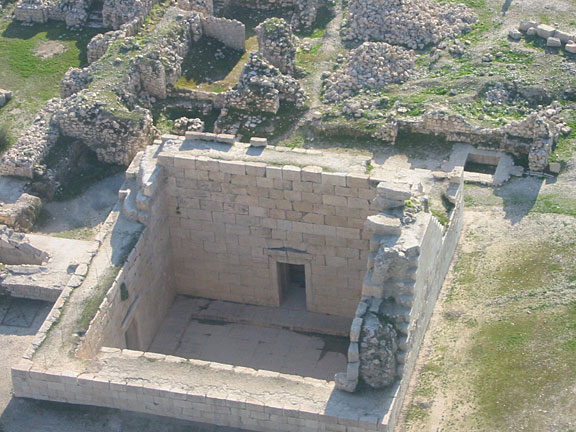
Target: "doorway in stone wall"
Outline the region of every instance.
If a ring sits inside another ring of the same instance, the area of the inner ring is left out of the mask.
[[[140,350],[140,345],[139,341],[137,324],[135,318],[128,328],[125,333],[125,343],[127,349],[136,350]]]
[[[306,274],[305,265],[284,263],[277,263],[280,292],[280,307],[285,309],[300,310],[306,310]]]

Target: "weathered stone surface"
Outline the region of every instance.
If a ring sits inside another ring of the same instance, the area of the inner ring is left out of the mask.
[[[560,39],[555,37],[549,37],[547,40],[547,46],[552,47],[561,47],[562,45],[562,43]]]
[[[441,4],[431,0],[410,1],[400,0],[351,0],[349,6],[349,14],[347,19],[343,24],[342,32],[344,39],[351,40],[374,41],[383,41],[395,45],[400,45],[415,49],[421,49],[427,46],[437,44],[443,39],[453,37],[463,32],[470,30],[471,26],[477,19],[475,15],[463,5]]]
[[[291,29],[287,22],[281,18],[269,18],[256,27],[259,48],[258,49],[264,58],[271,64],[279,69],[281,73],[286,74],[293,75],[295,71],[295,60],[296,52],[295,39]]]
[[[365,225],[365,229],[370,231],[376,234],[389,235],[396,235],[400,234],[401,228],[401,224],[399,219],[394,217],[387,216],[382,214],[378,214],[380,215],[369,216],[366,221]]]
[[[1,108],[5,105],[12,99],[13,93],[12,91],[6,90],[0,88],[0,108]]]
[[[182,117],[175,120],[172,130],[173,133],[179,135],[183,135],[187,132],[202,132],[205,126],[204,121],[198,118],[192,118]]]
[[[26,232],[32,228],[42,207],[42,202],[40,198],[29,194],[22,194],[15,203],[0,203],[0,223],[7,225],[17,230]]]
[[[414,52],[400,47],[396,47],[383,42],[366,42],[348,53],[344,65],[341,70],[331,74],[326,74],[324,81],[325,90],[324,100],[331,102],[340,102],[356,94],[361,90],[372,90],[377,91],[382,89],[388,84],[405,82],[414,75],[415,61]]]
[[[538,36],[544,38],[548,38],[554,36],[554,34],[556,30],[555,28],[549,25],[545,24],[541,24],[536,27],[536,32]]]
[[[365,315],[361,334],[360,347],[360,376],[361,380],[373,388],[382,388],[391,384],[395,381],[397,373],[397,366],[396,353],[398,349],[397,342],[397,333],[393,326],[385,321],[382,317],[375,313],[370,312]]]

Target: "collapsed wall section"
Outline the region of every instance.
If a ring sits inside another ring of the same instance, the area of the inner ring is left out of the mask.
[[[327,173],[318,167],[274,166],[261,163],[220,160],[164,153],[159,156],[159,163],[165,167],[167,178],[167,212],[170,229],[177,293],[268,306],[280,306],[277,270],[278,263],[305,265],[307,274],[307,310],[345,316],[352,316],[359,300],[369,252],[369,235],[363,230],[366,216],[376,213],[369,204],[376,194],[376,182],[363,175]]]

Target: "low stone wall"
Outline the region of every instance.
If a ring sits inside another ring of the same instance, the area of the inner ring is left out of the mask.
[[[483,150],[499,150],[527,160],[530,171],[542,171],[546,168],[549,156],[559,137],[560,113],[562,109],[559,105],[554,105],[541,112],[531,114],[523,120],[511,122],[499,128],[483,128],[472,125],[461,116],[441,111],[427,113],[420,117],[412,118],[391,116],[386,123],[381,125],[372,132],[362,132],[350,125],[339,122],[325,122],[320,119],[312,120],[310,125],[319,132],[326,135],[343,134],[349,134],[355,136],[367,135],[390,143],[394,143],[399,133],[411,133],[428,134],[443,137],[450,142],[468,143]]]
[[[510,31],[509,35],[511,39],[517,40],[521,39],[523,33],[528,37],[538,37],[546,40],[547,47],[560,48],[564,45],[564,50],[569,53],[576,54],[576,35],[560,30],[553,26],[546,24],[539,24],[534,21],[522,21],[517,30],[515,29]]]
[[[175,88],[170,88],[168,91],[168,97],[185,101],[205,103],[209,103],[216,109],[222,109],[224,106],[228,92],[216,93],[185,89]]]
[[[341,432],[391,431],[379,417],[362,413],[337,412],[337,407],[328,407],[329,413],[321,413],[315,403],[302,400],[301,392],[317,397],[331,394],[331,390],[323,381],[233,366],[128,350],[103,349],[99,357],[102,361],[133,370],[155,369],[158,383],[100,370],[88,373],[71,370],[42,370],[27,360],[12,368],[12,380],[15,396],[76,404],[101,406],[224,426],[266,432],[274,431],[283,432],[301,431],[306,432],[328,431]],[[226,393],[225,389],[243,381],[250,381],[261,389],[273,386],[270,392],[283,391],[285,395],[282,400],[261,399],[253,392]],[[161,378],[166,374],[171,375],[175,373],[196,378],[195,384],[173,382]],[[214,385],[223,379],[227,380],[221,389]],[[315,409],[309,410],[299,406],[307,404]],[[205,381],[214,379],[208,387]],[[343,410],[350,407],[342,406]]]
[[[9,265],[12,264],[21,265],[19,264],[38,265],[45,263],[49,258],[49,254],[31,245],[30,244],[28,238],[23,234],[14,232],[14,230],[8,228],[4,225],[0,225],[0,263]]]
[[[245,41],[246,37],[245,30],[245,25],[239,21],[231,19],[222,18],[211,16],[202,17],[202,30],[204,35],[218,40],[227,46],[233,49],[244,52],[245,50]]]

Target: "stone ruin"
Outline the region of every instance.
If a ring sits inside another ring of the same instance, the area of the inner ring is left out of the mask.
[[[258,38],[259,51],[266,60],[273,66],[277,67],[282,74],[294,75],[295,70],[296,45],[294,36],[291,28],[285,20],[281,18],[269,18],[256,27]]]
[[[351,0],[348,7],[349,14],[342,27],[343,38],[347,40],[370,41],[380,41],[395,45],[399,45],[414,49],[422,49],[431,45],[436,45],[444,39],[455,37],[461,33],[470,31],[471,27],[477,20],[476,15],[463,5],[440,3],[433,0]]]
[[[1,108],[7,104],[12,98],[13,94],[13,92],[8,90],[0,89],[0,108]]]
[[[524,34],[528,38],[532,38],[537,37],[546,40],[546,46],[553,48],[560,48],[564,47],[565,51],[572,54],[576,54],[576,35],[563,31],[547,24],[539,24],[535,21],[523,21],[519,24],[518,29],[514,29],[509,32],[509,37],[513,40],[520,40]]]
[[[311,431],[342,423],[349,432],[393,430],[427,323],[453,254],[461,230],[463,205],[462,166],[441,177],[415,177],[408,183],[358,172],[358,156],[346,156],[350,172],[330,172],[312,163],[342,163],[330,153],[313,150],[291,153],[303,168],[279,163],[290,149],[265,147],[258,156],[249,154],[249,145],[237,141],[231,136],[189,131],[184,138],[169,134],[137,154],[127,172],[127,180],[120,193],[122,214],[112,217],[132,219],[145,225],[144,231],[83,336],[69,347],[75,356],[38,363],[35,354],[50,342],[51,334],[60,334],[60,317],[65,300],[83,294],[84,286],[65,290],[48,320],[54,328],[43,327],[22,363],[12,369],[16,396],[120,408],[255,430],[273,430],[279,425],[296,424],[299,430]],[[306,273],[306,312],[323,314],[323,320],[347,318],[350,328],[345,372],[336,375],[335,383],[269,371],[146,352],[161,319],[178,293],[224,301],[276,308],[282,303],[278,270],[283,262],[301,265]],[[429,213],[427,192],[435,183],[455,205],[444,227]],[[172,378],[164,380],[133,377],[135,368],[141,373]],[[251,399],[262,388],[271,389],[265,400]],[[76,365],[90,364],[90,375]],[[277,410],[277,399],[291,404]],[[228,410],[214,410],[216,404],[225,404]],[[141,403],[150,396],[157,403]],[[304,395],[315,395],[312,405]],[[106,228],[113,233],[113,221]],[[208,392],[204,380],[211,382]]]
[[[378,91],[384,89],[388,84],[405,82],[415,76],[415,56],[413,52],[400,47],[393,46],[383,42],[366,42],[350,51],[343,60],[344,64],[341,69],[333,73],[325,73],[324,78],[324,100],[331,103],[336,103],[348,99],[362,90]]]
[[[29,241],[24,234],[18,233],[4,225],[0,225],[0,263],[7,265],[40,265],[45,263],[50,257],[48,253],[31,245]]]

